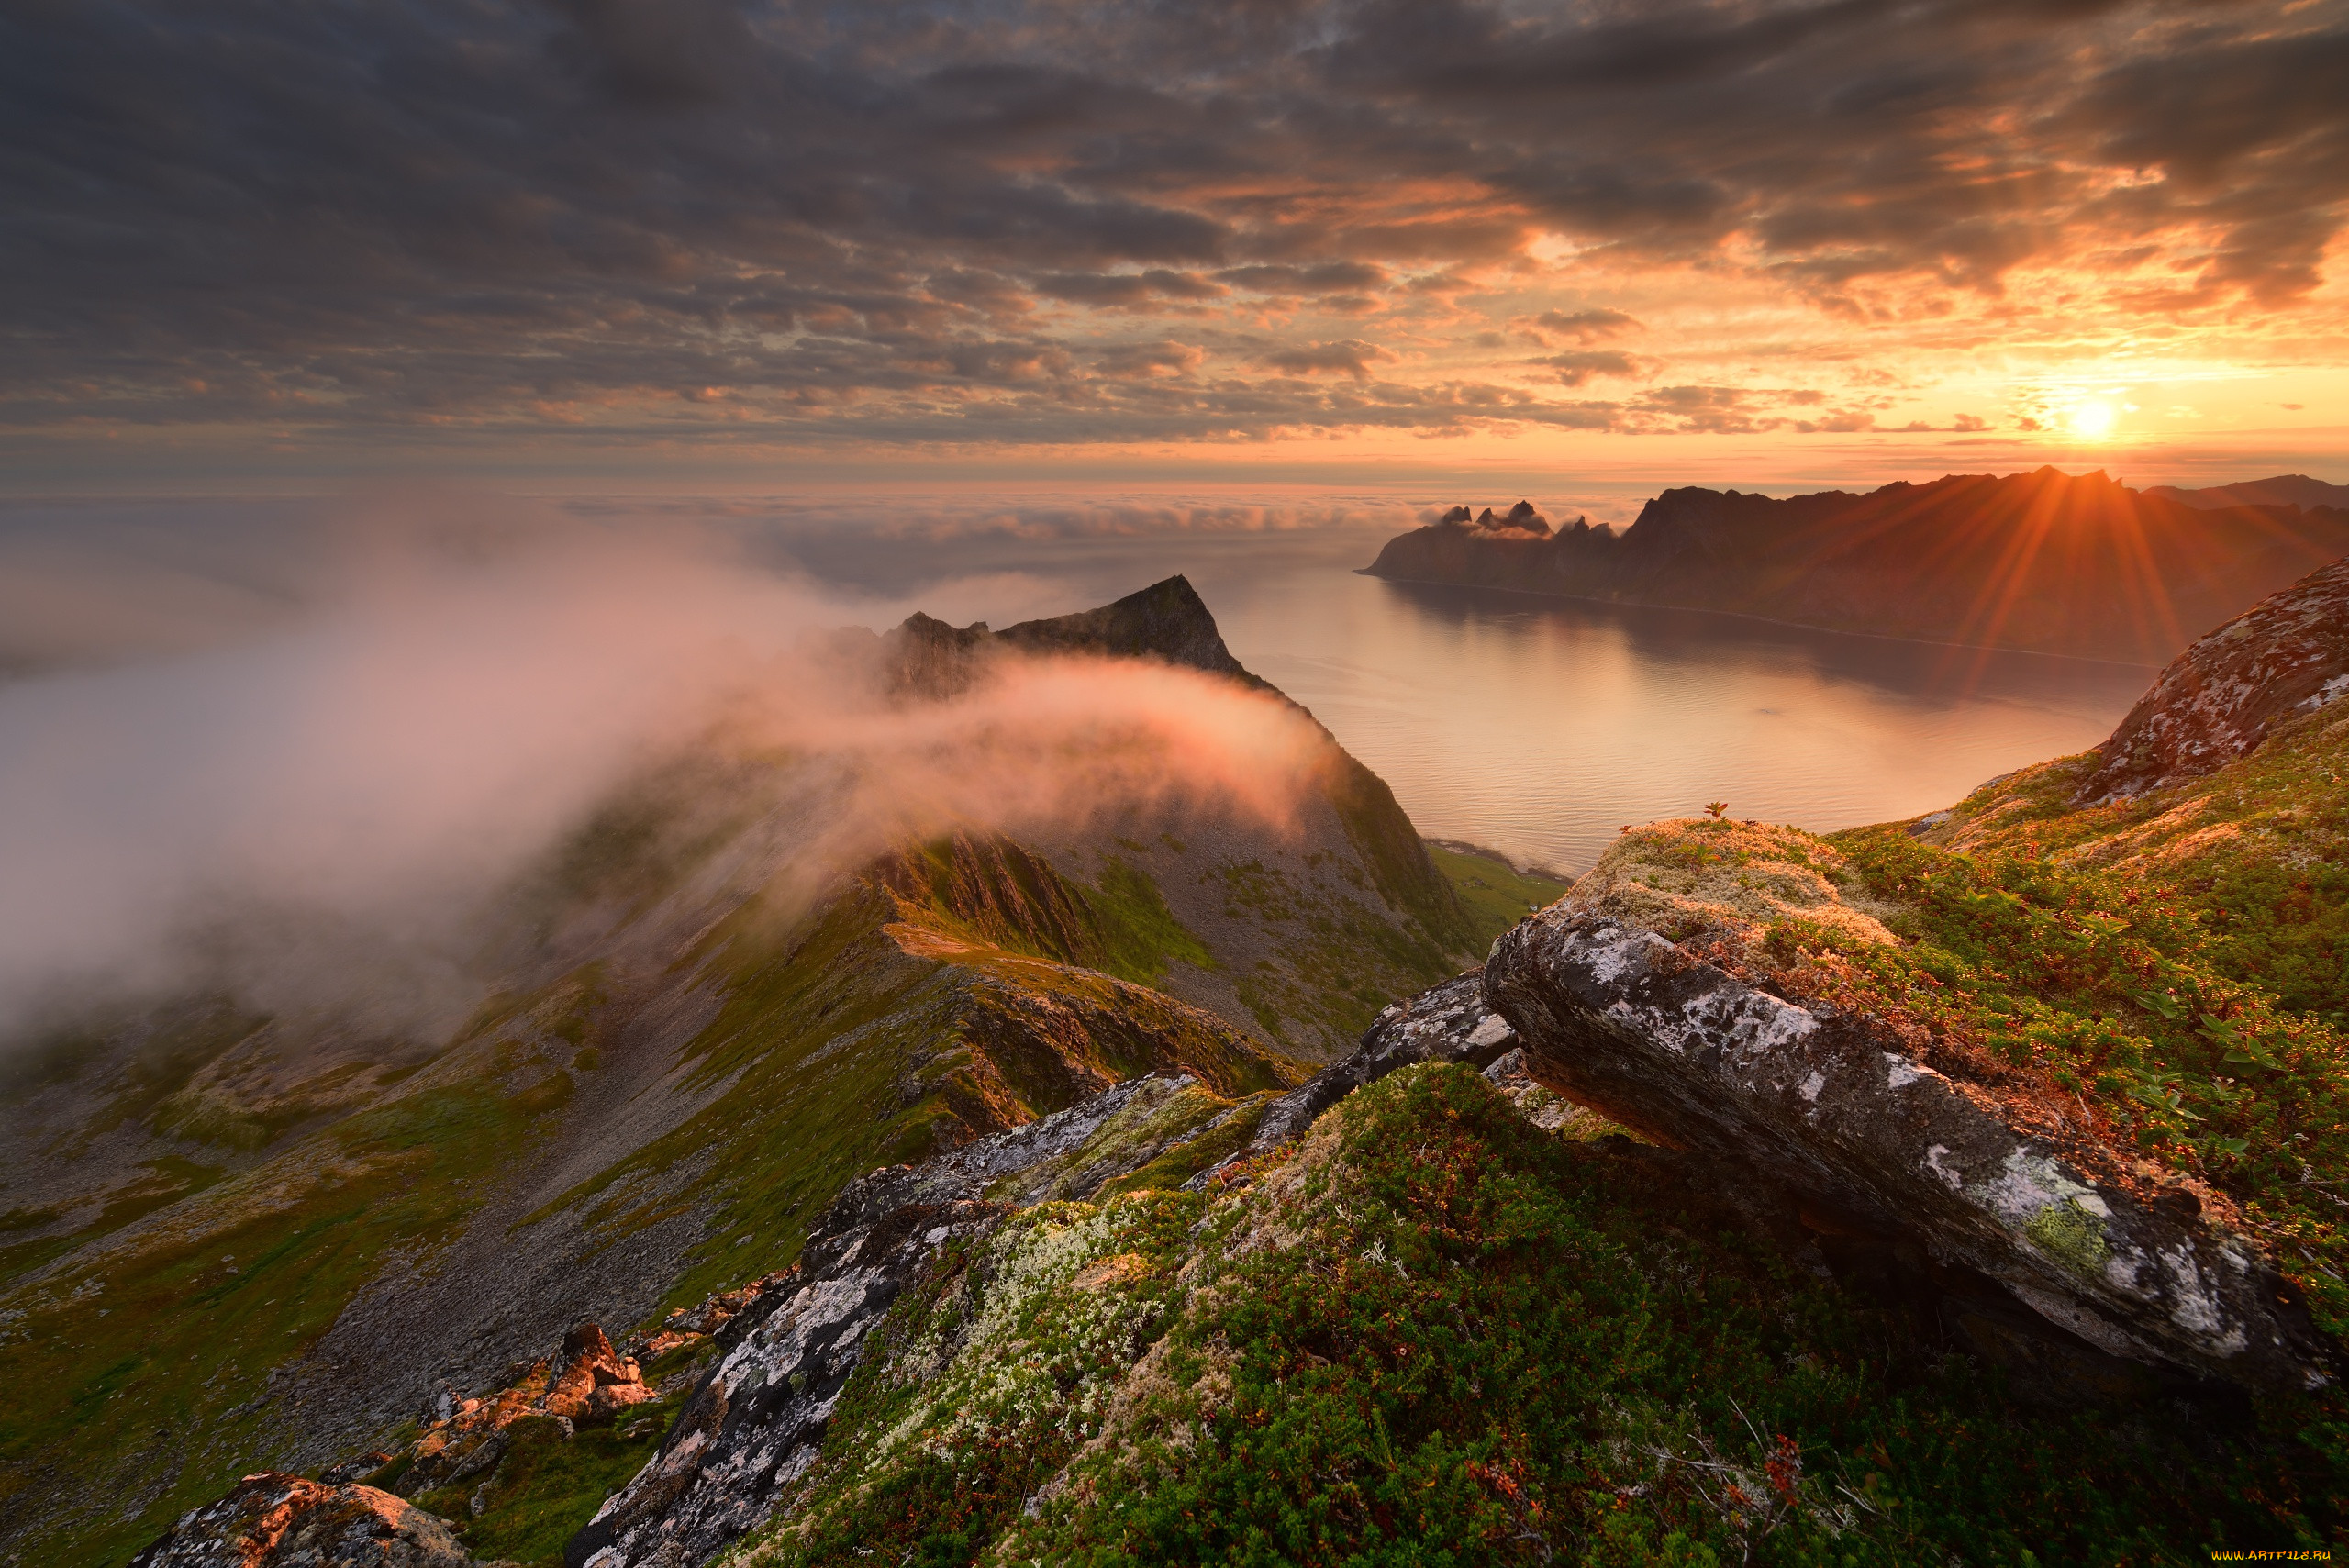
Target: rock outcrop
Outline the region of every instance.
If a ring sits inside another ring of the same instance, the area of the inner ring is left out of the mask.
[[[917,1166],[885,1167],[850,1184],[817,1220],[795,1267],[772,1278],[715,1329],[723,1353],[705,1374],[651,1462],[600,1510],[565,1551],[568,1568],[674,1568],[702,1562],[765,1520],[781,1492],[815,1462],[827,1421],[859,1359],[864,1337],[941,1248],[983,1238],[1014,1207],[1046,1198],[1083,1197],[1153,1159],[1170,1144],[1208,1130],[1236,1106],[1197,1092],[1195,1079],[1169,1074],[1130,1080],[1067,1110],[976,1141]]]
[[[1564,901],[1501,938],[1483,974],[1487,1002],[1517,1032],[1528,1073],[1553,1090],[1664,1143],[1720,1157],[1799,1200],[1825,1230],[1915,1242],[1943,1262],[1997,1282],[2049,1322],[2112,1355],[2254,1388],[2309,1388],[2330,1380],[2332,1352],[2261,1251],[2205,1216],[2194,1193],[2088,1162],[2021,1128],[1993,1095],[1927,1067],[1888,1027],[1864,1014],[1798,1006],[1738,980],[1652,931]]]
[[[1553,531],[1549,522],[1529,501],[1520,500],[1505,515],[1497,515],[1489,506],[1473,516],[1467,506],[1455,506],[1443,514],[1435,527],[1475,530],[1488,536],[1506,534],[1525,538],[1548,539]],[[1587,528],[1586,521],[1578,525]]]
[[[1486,1066],[1509,1054],[1516,1042],[1508,1025],[1486,1006],[1478,977],[1471,973],[1384,1010],[1353,1055],[1284,1095],[1231,1103],[1205,1095],[1194,1079],[1169,1073],[1130,1080],[1058,1114],[993,1135],[917,1165],[882,1168],[849,1184],[813,1226],[798,1263],[735,1305],[714,1329],[724,1354],[707,1372],[652,1462],[574,1540],[565,1554],[569,1568],[626,1568],[700,1562],[765,1521],[776,1497],[816,1461],[826,1425],[872,1328],[941,1248],[982,1240],[1013,1209],[1052,1199],[1086,1198],[1184,1141],[1210,1139],[1239,1117],[1255,1116],[1252,1135],[1237,1151],[1192,1181],[1200,1185],[1303,1133],[1322,1112],[1355,1089],[1412,1063],[1441,1059]]]
[[[2349,560],[2317,570],[2198,640],[2168,666],[2102,747],[2100,763],[2077,792],[2081,805],[2100,805],[2208,775],[2257,747],[2275,725],[2293,716],[2326,706],[2349,695]]]
[[[250,1474],[222,1498],[183,1516],[169,1533],[132,1558],[130,1568],[472,1568],[473,1561],[440,1519],[389,1493],[357,1485],[328,1485],[284,1473]]]
[[[658,1391],[644,1383],[637,1361],[620,1354],[599,1326],[590,1321],[567,1332],[558,1356],[531,1363],[502,1388],[484,1397],[460,1399],[444,1392],[435,1415],[405,1455],[384,1457],[385,1467],[397,1456],[408,1460],[390,1485],[405,1497],[480,1477],[486,1483],[507,1451],[506,1429],[529,1417],[551,1418],[572,1427],[609,1421],[634,1406],[658,1398]]]
[[[1512,1051],[1517,1042],[1508,1023],[1487,1006],[1480,975],[1472,972],[1386,1007],[1365,1032],[1356,1051],[1268,1105],[1248,1144],[1189,1184],[1199,1186],[1304,1133],[1320,1114],[1354,1091],[1405,1066],[1426,1061],[1450,1061],[1486,1067]]]

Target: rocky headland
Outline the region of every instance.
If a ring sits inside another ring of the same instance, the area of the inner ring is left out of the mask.
[[[1836,491],[1786,498],[1689,487],[1654,497],[1627,530],[1578,520],[1556,527],[1524,501],[1504,514],[1456,506],[1436,523],[1390,539],[1366,572],[1400,582],[1487,587],[1624,603],[1732,612],[1830,629],[2164,664],[2194,636],[2349,550],[2349,513],[2339,487],[2286,478],[2215,492],[2135,491],[2099,472],[2076,476],[2047,468],[2007,476],[1953,475],[1926,484],[1898,483],[1864,495]]]

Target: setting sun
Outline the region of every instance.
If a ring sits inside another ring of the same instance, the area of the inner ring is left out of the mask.
[[[2081,439],[2094,440],[2103,439],[2112,435],[2119,422],[2120,412],[2112,403],[2099,400],[2083,404],[2070,415],[2069,425],[2072,432]]]

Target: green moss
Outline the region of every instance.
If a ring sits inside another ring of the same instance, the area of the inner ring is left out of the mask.
[[[673,1398],[632,1407],[614,1422],[582,1427],[567,1440],[551,1418],[525,1418],[506,1429],[509,1444],[483,1489],[480,1476],[441,1493],[427,1493],[415,1500],[451,1519],[468,1551],[479,1561],[504,1560],[540,1568],[560,1568],[566,1541],[591,1519],[607,1497],[625,1485],[654,1454],[679,1402]],[[469,1504],[479,1490],[484,1511],[475,1517]]]
[[[2210,1182],[2236,1200],[2244,1226],[2270,1248],[2331,1332],[2349,1328],[2349,1242],[2327,1190],[2349,1177],[2349,1037],[2321,1017],[2293,1009],[2264,987],[2234,977],[2201,917],[2144,871],[2132,876],[2016,852],[1959,854],[1921,842],[1898,828],[1867,828],[1833,837],[1872,895],[1901,904],[1909,941],[1898,948],[1842,940],[1817,925],[1790,920],[1770,934],[1781,953],[1830,956],[1856,1000],[1930,1024],[2063,1102],[2076,1095],[2091,1106],[2105,1134],[2126,1150]]]
[[[1113,1203],[1048,1205],[945,1255],[892,1312],[839,1407],[821,1461],[783,1528],[741,1553],[749,1564],[1238,1562],[1908,1564],[1923,1562],[2194,1562],[2219,1546],[2323,1545],[2340,1525],[2344,1476],[2337,1457],[2299,1438],[2316,1407],[2277,1405],[2257,1430],[2187,1432],[2157,1406],[2058,1414],[2013,1402],[1915,1317],[1847,1296],[1786,1264],[1724,1194],[1673,1157],[1561,1142],[1531,1129],[1475,1073],[1439,1065],[1398,1073],[1346,1100],[1289,1168],[1213,1197],[1162,1193]]]
[[[1928,840],[1987,856],[2019,855],[2118,873],[2137,884],[2138,904],[2156,904],[2196,920],[2202,959],[2225,978],[2259,984],[2287,1007],[2349,1023],[2349,721],[2332,708],[2285,719],[2255,751],[2208,777],[2135,799],[2091,809],[2076,808],[2072,795],[2096,764],[2094,754],[2058,760],[1997,781],[1962,803]]]
[[[895,1562],[970,1562],[1019,1513],[1028,1496],[1107,1421],[1111,1396],[1136,1351],[1162,1332],[1178,1292],[1173,1277],[1205,1201],[1193,1194],[1153,1192],[1096,1204],[1048,1203],[1015,1215],[974,1249],[951,1248],[891,1314],[835,1412],[807,1506],[785,1539],[747,1551],[741,1562],[854,1561],[869,1557]]]

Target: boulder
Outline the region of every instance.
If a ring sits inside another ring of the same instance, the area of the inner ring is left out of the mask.
[[[1889,1025],[1863,1013],[1804,1007],[1742,982],[1650,929],[1567,902],[1528,919],[1498,941],[1483,974],[1486,1001],[1516,1031],[1527,1073],[1549,1088],[1665,1144],[1722,1159],[1796,1198],[1819,1229],[1917,1245],[1939,1263],[1995,1282],[2042,1318],[2107,1353],[2186,1374],[2254,1388],[2310,1388],[2330,1381],[2333,1353],[2259,1247],[2204,1213],[2194,1193],[2039,1135],[1986,1089],[1948,1078],[1919,1060]]]
[[[2310,573],[2192,644],[2169,665],[2102,746],[2099,765],[2076,792],[2080,804],[2099,806],[2207,775],[2256,748],[2277,724],[2349,696],[2349,559]]]
[[[620,1356],[600,1326],[591,1322],[576,1326],[564,1338],[559,1369],[538,1408],[544,1413],[576,1420],[609,1416],[626,1406],[656,1397],[653,1391],[644,1387],[637,1362]]]
[[[171,1531],[133,1558],[130,1568],[471,1568],[473,1561],[439,1518],[388,1493],[358,1485],[328,1485],[288,1474],[265,1473],[250,1475],[220,1499],[183,1516]]]

